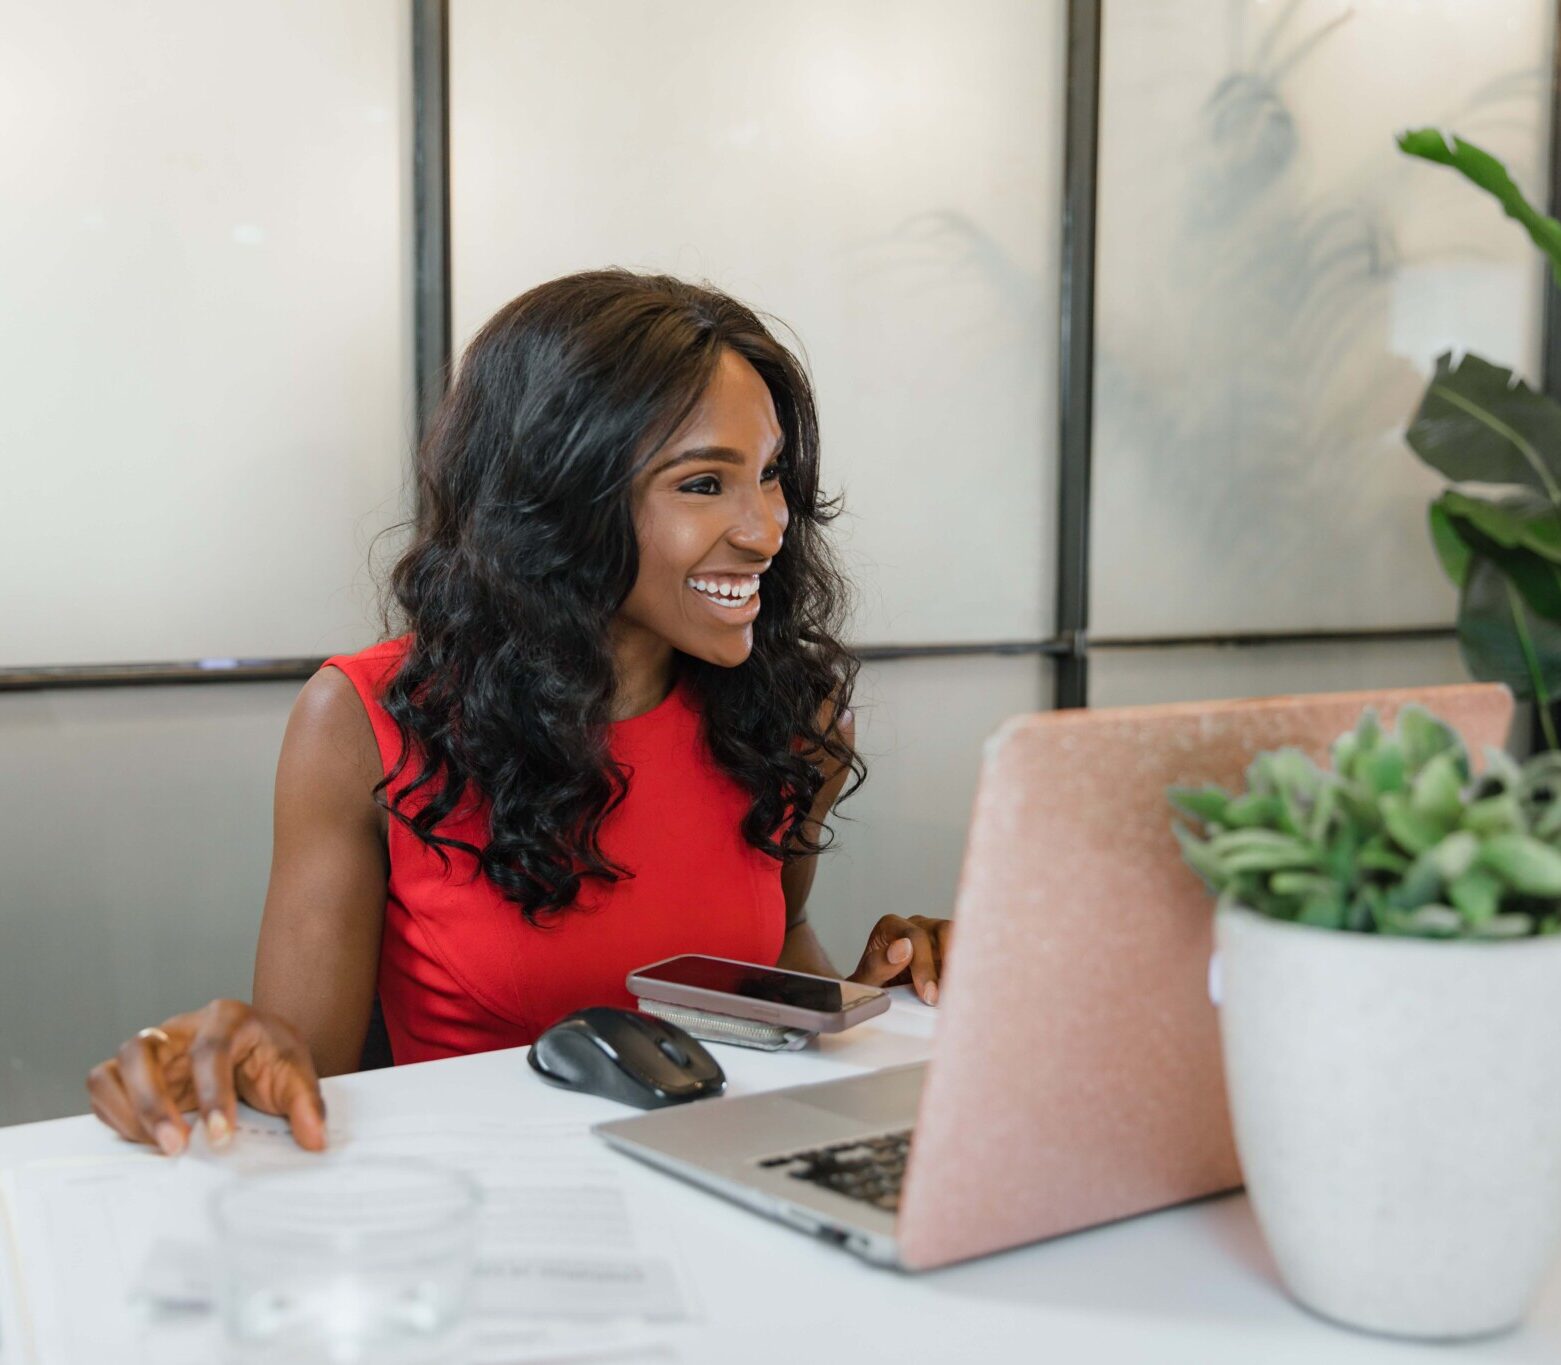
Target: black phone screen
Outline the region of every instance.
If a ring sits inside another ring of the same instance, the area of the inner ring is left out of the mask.
[[[873,988],[790,973],[786,971],[692,955],[676,958],[634,974],[640,978],[667,982],[828,1013],[838,1012],[863,998],[879,994]]]

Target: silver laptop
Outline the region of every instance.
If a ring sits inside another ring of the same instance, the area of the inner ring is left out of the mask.
[[[1401,704],[1418,701],[1462,731],[1472,751],[1505,742],[1513,701],[1504,686],[1484,684],[1042,714],[1013,718],[986,742],[957,897],[955,943],[940,983],[940,1013],[931,1061],[823,1083],[676,1107],[596,1125],[592,1131],[631,1155],[882,1264],[915,1270],[929,1268],[1233,1188],[1241,1183],[1226,1106],[1215,1013],[1206,993],[1213,920],[1208,892],[1180,860],[1164,790],[1172,784],[1239,786],[1255,752],[1291,744],[1325,762],[1329,745],[1371,704],[1388,724]]]

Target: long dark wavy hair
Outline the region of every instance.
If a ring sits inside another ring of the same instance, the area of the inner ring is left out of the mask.
[[[382,700],[402,735],[398,761],[375,788],[375,800],[450,865],[449,849],[461,850],[535,926],[573,904],[585,876],[615,882],[634,873],[606,859],[597,840],[603,820],[626,797],[629,779],[606,746],[616,678],[607,628],[637,579],[639,558],[631,505],[634,476],[691,414],[727,347],[750,362],[768,386],[785,439],[781,481],[790,518],[783,547],[767,572],[750,657],[730,670],[681,653],[675,664],[702,711],[710,755],[752,798],[740,829],[747,842],[782,863],[829,848],[800,829],[824,780],[821,754],[850,766],[857,791],[867,770],[832,718],[848,707],[860,663],[838,639],[850,593],[822,530],[840,512],[840,500],[821,501],[816,407],[805,371],[748,307],[712,288],[610,268],[572,275],[537,286],[503,307],[471,341],[417,455],[418,506],[410,543],[390,572],[383,609],[386,634],[411,633],[410,650]],[[482,847],[441,832],[440,825],[469,794],[489,802],[489,841]],[[391,798],[386,793],[414,761],[420,768]],[[825,733],[817,725],[826,698],[835,702]],[[426,803],[409,815],[402,807],[418,792]]]

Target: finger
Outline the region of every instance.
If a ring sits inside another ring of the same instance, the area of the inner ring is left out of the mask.
[[[913,951],[909,936],[913,928],[910,922],[898,916],[882,916],[872,931],[857,970],[850,979],[865,984],[876,986],[889,985],[902,976]]]
[[[260,1110],[287,1116],[296,1142],[308,1150],[321,1151],[326,1145],[324,1104],[312,1059],[306,1046],[275,1020],[250,1019],[235,1040],[235,1081],[240,1098]]]
[[[913,950],[910,965],[910,975],[917,994],[928,1005],[936,1003],[938,992],[938,975],[932,936],[927,930],[913,925],[909,935],[912,941]]]
[[[307,1150],[322,1151],[327,1145],[324,1102],[312,1063],[306,1054],[292,1061],[278,1097],[288,1117],[296,1142]]]
[[[938,963],[938,972],[940,979],[947,972],[948,956],[953,937],[953,920],[944,919],[937,922],[934,934]]]
[[[150,1144],[153,1140],[151,1134],[144,1128],[120,1079],[116,1060],[110,1059],[93,1068],[88,1076],[86,1086],[94,1114],[121,1137],[133,1142]]]
[[[144,1129],[165,1155],[177,1155],[186,1148],[189,1131],[169,1086],[155,1038],[137,1036],[126,1041],[117,1053],[118,1073],[136,1115]]]
[[[227,1037],[201,1036],[191,1050],[191,1067],[198,1107],[205,1125],[208,1142],[213,1148],[221,1149],[230,1143],[236,1123],[237,1095],[233,1077],[234,1065],[232,1052]]]

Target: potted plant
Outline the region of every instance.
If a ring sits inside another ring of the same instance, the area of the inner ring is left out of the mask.
[[[1422,708],[1406,706],[1386,733],[1371,710],[1332,747],[1330,771],[1293,748],[1262,753],[1247,768],[1245,792],[1173,787],[1168,797],[1196,828],[1175,827],[1186,861],[1218,896],[1216,919],[1221,1034],[1235,1138],[1253,1208],[1287,1287],[1306,1307],[1347,1325],[1404,1336],[1454,1338],[1497,1332],[1520,1322],[1561,1245],[1561,757],[1546,751],[1522,763],[1488,747],[1483,775],[1476,777],[1461,737]]]
[[[1529,387],[1509,369],[1469,353],[1457,358],[1448,352],[1437,359],[1435,372],[1405,438],[1422,461],[1454,481],[1430,506],[1430,533],[1440,563],[1459,592],[1457,631],[1464,662],[1475,679],[1505,682],[1518,697],[1534,699],[1547,748],[1559,747],[1553,709],[1561,690],[1561,404]],[[1557,283],[1561,285],[1561,223],[1532,208],[1499,159],[1463,140],[1426,127],[1401,134],[1397,143],[1406,154],[1449,167],[1495,198],[1542,252]]]

